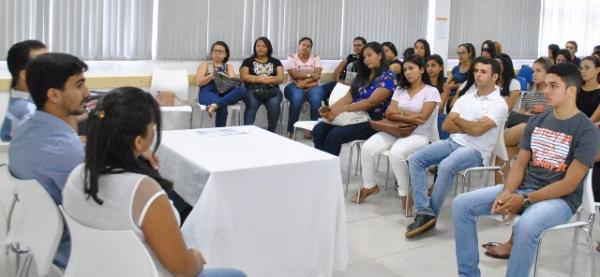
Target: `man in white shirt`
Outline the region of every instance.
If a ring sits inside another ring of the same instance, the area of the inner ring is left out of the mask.
[[[475,64],[474,76],[477,89],[476,93],[466,94],[458,99],[443,123],[443,130],[452,134],[449,138],[431,144],[412,155],[409,159],[410,178],[413,188],[414,205],[416,212],[415,221],[407,227],[405,237],[410,238],[415,237],[434,227],[445,198],[453,183],[454,177],[458,172],[471,167],[482,166],[490,157],[495,147],[499,131],[498,126],[503,126],[509,111],[505,100],[501,97],[499,88],[495,85],[500,73],[500,66],[498,62],[492,59],[483,58],[478,60]],[[426,170],[429,166],[438,164],[438,176],[430,198],[427,193],[427,179]]]

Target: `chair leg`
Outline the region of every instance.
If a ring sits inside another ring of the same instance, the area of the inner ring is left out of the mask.
[[[573,240],[572,244],[571,249],[572,256],[570,269],[569,272],[569,276],[574,276],[574,270],[576,262],[577,256],[577,246],[579,234],[579,228],[575,228]],[[592,243],[594,242],[589,242]]]
[[[389,156],[387,160],[386,173],[385,190],[389,189],[388,188],[389,174],[390,169],[390,165]]]
[[[294,127],[294,130],[292,135],[292,139],[295,140],[296,140],[297,136],[296,137],[297,133],[297,128]]]
[[[200,113],[200,128],[203,128],[203,116],[204,112],[201,108]]]
[[[349,150],[349,157],[347,169],[347,176],[346,181],[347,179],[346,187],[346,191],[345,195],[347,198],[349,188],[350,178],[352,167],[353,148],[352,146],[351,146]]]
[[[596,273],[596,261],[595,256],[594,241],[592,237],[591,232],[587,234],[589,242],[590,243],[587,243],[589,249],[591,266],[591,275],[589,276],[597,276]]]
[[[362,170],[361,165],[361,146],[358,142],[356,145],[357,153],[357,159],[355,171],[355,176],[358,176],[359,174],[359,170]]]

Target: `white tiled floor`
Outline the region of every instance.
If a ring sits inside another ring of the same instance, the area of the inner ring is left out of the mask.
[[[400,199],[391,188],[371,197],[365,203],[358,205],[347,201],[346,212],[348,228],[348,240],[350,259],[346,272],[337,272],[334,277],[356,277],[441,276],[456,276],[455,250],[449,204],[452,196],[447,200],[435,230],[416,239],[408,240],[404,238],[405,228],[413,219],[405,217],[400,206]],[[570,264],[570,242],[572,238],[572,231],[551,233],[545,237],[540,262],[541,276],[568,276]],[[510,227],[490,220],[480,220],[479,239],[481,243],[488,241],[502,241],[509,235]],[[503,276],[506,269],[506,261],[493,259],[484,255],[480,248],[480,266],[483,276]],[[584,244],[585,240],[580,238],[575,276],[589,276],[589,265],[588,252]],[[13,271],[12,264],[8,263],[5,255],[0,253],[0,276],[10,276]],[[352,176],[348,198],[357,190],[360,183],[359,177]],[[385,161],[382,158],[380,176],[381,183],[385,182]],[[342,151],[341,158],[344,170],[347,160],[347,148]],[[4,218],[0,222],[0,241],[4,241]],[[600,239],[599,227],[596,223],[594,231],[595,240]],[[600,265],[600,253],[595,253],[596,263]],[[6,153],[0,153],[0,161],[6,160]],[[310,141],[302,141],[309,145]],[[480,179],[476,183],[483,183]]]

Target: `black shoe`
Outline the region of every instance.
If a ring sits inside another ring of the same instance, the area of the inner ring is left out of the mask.
[[[405,235],[406,238],[412,238],[422,234],[430,229],[436,225],[436,217],[432,215],[422,214],[417,214],[413,223],[408,226]]]

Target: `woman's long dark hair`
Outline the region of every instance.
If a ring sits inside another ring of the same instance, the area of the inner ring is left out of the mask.
[[[223,64],[225,64],[229,61],[230,55],[230,51],[228,46],[225,42],[221,41],[215,41],[212,45],[210,50],[211,52],[209,55],[209,59],[212,59],[212,51],[213,51],[215,46],[219,45],[223,47],[224,47],[226,56],[225,56],[223,60]]]
[[[89,131],[86,147],[84,193],[102,206],[103,201],[98,197],[99,187],[98,181],[100,176],[104,174],[129,172],[143,174],[155,179],[164,188],[172,187],[172,183],[164,179],[145,163],[136,157],[133,151],[133,146],[136,136],[147,136],[147,125],[153,122],[156,124],[155,141],[154,152],[159,147],[161,139],[161,117],[159,105],[152,95],[138,88],[130,87],[121,87],[113,90],[99,100],[96,110],[90,113],[88,121]]]
[[[382,56],[380,63],[378,67],[374,69],[375,77],[380,76],[384,71],[388,70],[389,65],[385,56],[382,45],[377,42],[369,42],[363,49],[360,54],[357,63],[356,61],[357,74],[355,78],[352,83],[350,91],[353,96],[358,92],[359,88],[369,84],[374,80],[369,80],[371,74],[371,70],[364,62],[364,52],[367,48]]]
[[[569,50],[565,49],[560,49],[557,54],[558,57],[558,55],[562,55],[568,60],[566,61],[572,63],[573,61],[572,55],[571,54]],[[556,61],[556,58],[555,59]]]
[[[553,63],[556,63],[556,56],[557,56],[560,49],[560,47],[556,44],[552,44],[548,45],[548,48],[552,54],[552,59]]]
[[[510,92],[510,82],[514,79],[516,78],[514,70],[514,68],[512,60],[509,55],[503,53],[503,54],[498,55],[496,58],[500,60],[502,65],[502,69],[501,78],[502,86],[501,95],[504,96],[509,96]]]
[[[424,61],[421,57],[417,55],[412,55],[414,56],[411,56],[402,63],[405,65],[408,63],[411,63],[418,66],[419,68],[424,70],[423,74],[421,75],[421,79],[423,83],[427,85],[431,85],[431,81],[428,74],[427,73],[426,69],[426,65]],[[409,82],[406,77],[403,69],[403,74],[401,74],[401,79],[399,80],[399,84],[398,86],[403,89],[407,89],[411,87],[412,83]]]
[[[487,52],[490,53],[491,58],[496,58],[497,56],[495,43],[494,42],[490,40],[487,40],[483,42],[481,48],[481,54],[483,54],[483,52]],[[484,45],[487,45],[487,48],[484,48]]]
[[[272,57],[273,49],[273,47],[271,41],[266,37],[260,37],[256,39],[253,46],[253,55],[250,57],[255,58],[257,57],[256,46],[258,42],[259,41],[263,41],[267,47],[267,57],[270,58]],[[311,44],[312,46],[312,43]]]
[[[432,60],[438,64],[441,68],[442,69],[439,74],[436,81],[436,86],[435,86],[438,90],[438,92],[442,92],[446,80],[444,71],[444,65],[443,60],[441,56],[437,54],[432,55],[426,59],[425,64],[427,67],[427,63],[431,60]],[[430,86],[433,82],[429,82],[431,83]],[[425,74],[427,74],[428,75],[426,71]],[[429,75],[428,78],[430,79]]]
[[[596,68],[600,67],[600,59],[594,56],[588,56],[584,58],[583,57],[582,62],[586,60],[587,60],[593,63]],[[597,80],[600,84],[600,74],[598,74],[597,76]]]
[[[422,39],[417,39],[413,45],[415,48],[417,43],[422,43],[425,49],[425,57],[422,58],[425,59],[431,55],[430,45],[426,39],[420,38]]]

